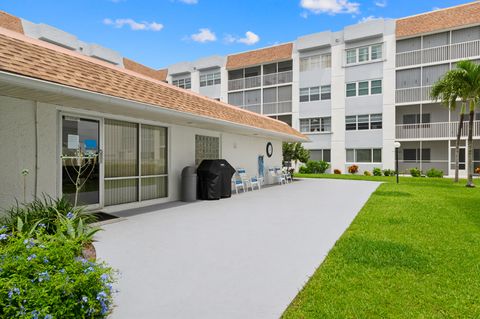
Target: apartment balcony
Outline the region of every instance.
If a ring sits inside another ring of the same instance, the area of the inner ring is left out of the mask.
[[[264,75],[263,78],[263,84],[264,86],[281,84],[289,83],[293,82],[292,81],[293,74],[292,71],[284,71],[286,72],[273,73]]]
[[[282,84],[291,83],[292,81],[293,75],[292,71],[286,71],[284,72],[274,73],[268,74],[261,76],[256,76],[237,79],[231,80],[228,81],[228,90],[231,91],[255,88],[262,86],[262,77],[263,79],[263,86],[277,85]]]
[[[269,115],[274,114],[292,113],[292,101],[282,101],[280,102],[264,103],[263,106],[263,114]]]
[[[417,50],[399,53],[396,54],[396,67],[403,67],[421,64],[431,63],[449,60],[454,60],[472,57],[480,56],[480,40],[471,41],[453,44],[436,47]]]
[[[459,122],[437,122],[435,123],[409,124],[404,124],[396,125],[396,140],[419,140],[426,139],[431,140],[452,139],[456,138]],[[473,136],[476,137],[480,137],[480,121],[474,121]],[[468,137],[468,122],[463,122],[462,137]]]
[[[254,104],[250,105],[247,105],[239,106],[240,108],[251,111],[256,113],[261,114],[261,104]]]
[[[395,100],[398,104],[402,103],[423,102],[432,102],[430,95],[432,86],[425,86],[421,87],[417,87],[398,89],[396,91],[396,95]]]

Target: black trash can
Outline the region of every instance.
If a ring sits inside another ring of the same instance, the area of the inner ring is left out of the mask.
[[[198,198],[205,200],[217,200],[221,198],[227,198],[231,196],[231,179],[236,170],[225,160],[220,159],[218,160],[203,160],[197,169],[198,191]]]

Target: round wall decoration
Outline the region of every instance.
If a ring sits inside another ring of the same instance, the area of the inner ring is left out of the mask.
[[[266,153],[269,158],[273,155],[273,146],[271,142],[268,142],[266,146]]]

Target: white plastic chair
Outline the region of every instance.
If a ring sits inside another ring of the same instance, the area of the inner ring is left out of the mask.
[[[234,176],[232,179],[232,184],[235,189],[237,195],[238,193],[239,195],[239,189],[242,189],[244,193],[245,192],[245,188],[244,184],[242,180],[237,178]]]
[[[253,176],[250,180],[250,184],[251,184],[252,191],[254,190],[254,186],[257,186],[257,189],[260,190],[260,183],[261,185],[259,178],[258,180],[257,176]]]
[[[270,169],[268,170],[271,177],[273,178],[274,182],[278,182],[280,184],[284,183],[285,184],[286,184],[286,180],[283,174],[277,174],[276,169],[272,168],[268,168]]]
[[[288,182],[292,183],[293,181],[293,180],[292,176],[288,170],[288,168],[284,168],[283,167],[282,172],[285,177],[287,183]]]
[[[244,185],[245,190],[248,191],[249,186],[252,190],[253,192],[253,188],[251,180],[248,176],[245,169],[241,168],[237,168],[237,173]]]

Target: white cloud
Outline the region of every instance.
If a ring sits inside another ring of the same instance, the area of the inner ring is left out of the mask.
[[[201,28],[198,33],[194,34],[191,35],[191,39],[194,41],[202,43],[211,42],[216,41],[217,40],[216,36],[210,29],[206,28]]]
[[[355,14],[359,13],[359,8],[360,4],[356,2],[351,2],[347,0],[301,0],[300,5],[303,8],[310,11],[315,14],[320,14],[325,13],[333,15],[338,14],[345,14],[343,13],[351,14]]]
[[[134,20],[129,18],[121,19],[117,19],[113,20],[106,17],[103,21],[104,24],[113,26],[116,28],[121,28],[126,25],[127,26],[129,26],[131,30],[138,31],[140,30],[145,31],[159,31],[163,29],[164,28],[163,24],[155,22],[137,22]]]
[[[198,2],[198,0],[177,0],[180,2],[191,5],[193,4],[197,4]]]
[[[233,36],[229,34],[227,34],[224,38],[224,42],[228,44],[233,43],[242,43],[248,45],[252,45],[257,43],[260,41],[260,37],[256,34],[250,31],[245,32],[245,37],[242,38]]]
[[[378,0],[380,1],[375,1],[375,5],[379,7],[383,8],[387,6],[387,0]]]
[[[358,23],[362,23],[374,20],[383,19],[382,17],[378,17],[371,15],[370,16],[364,17],[358,21]]]

